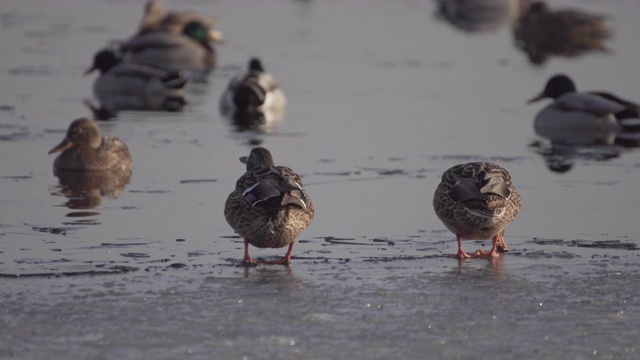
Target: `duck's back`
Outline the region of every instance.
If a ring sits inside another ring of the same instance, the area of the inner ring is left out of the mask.
[[[59,170],[77,170],[81,171],[88,170],[129,170],[132,162],[130,154],[126,145],[117,138],[105,136],[102,139],[102,144],[97,149],[93,149],[86,147],[69,149],[61,153],[54,162],[54,167]]]
[[[247,237],[252,245],[259,247],[277,248],[289,245],[311,222],[314,216],[313,204],[302,188],[301,178],[291,168],[280,166],[263,166],[258,169],[245,173],[237,182],[235,190],[229,196],[226,202],[224,211],[227,221],[235,231],[244,237]]]

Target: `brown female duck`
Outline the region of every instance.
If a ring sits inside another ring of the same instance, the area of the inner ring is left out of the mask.
[[[100,129],[95,121],[85,118],[80,118],[71,123],[62,142],[49,151],[49,154],[56,153],[60,153],[54,162],[54,167],[58,170],[129,170],[132,162],[130,154],[126,145],[116,137],[101,136]]]
[[[288,250],[285,256],[278,260],[265,263],[287,265],[290,261],[293,245],[297,237],[312,221],[314,214],[314,209],[311,200],[303,189],[301,179],[292,169],[282,166],[275,166],[271,153],[267,149],[260,147],[256,147],[251,151],[249,156],[240,157],[241,162],[246,164],[246,173],[237,180],[235,189],[227,198],[224,211],[225,217],[230,226],[244,239],[244,264],[254,264],[258,262],[249,257],[248,244],[261,248],[279,248],[288,246]]]
[[[507,250],[503,235],[505,227],[515,219],[521,207],[521,198],[512,183],[509,173],[503,168],[496,164],[485,162],[476,162],[457,165],[445,171],[434,195],[433,203],[436,214],[448,229],[456,235],[458,246],[458,252],[449,256],[461,258],[481,257],[490,258],[497,256],[497,252]],[[462,240],[477,240],[491,238],[493,242],[490,252],[479,250],[472,254],[465,253],[462,248]]]

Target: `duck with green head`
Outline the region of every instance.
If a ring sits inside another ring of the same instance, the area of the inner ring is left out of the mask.
[[[177,34],[182,33],[186,25],[193,22],[202,22],[209,31],[209,38],[216,43],[223,43],[223,35],[220,31],[216,30],[216,18],[209,16],[204,16],[193,10],[178,10],[168,11],[160,0],[150,0],[145,5],[145,10],[139,28],[138,35],[147,33],[160,31],[176,33]]]
[[[246,165],[246,173],[237,180],[235,189],[228,197],[225,203],[224,215],[229,224],[244,240],[244,253],[243,264],[257,264],[249,255],[249,244],[261,248],[280,248],[288,246],[288,250],[285,256],[275,261],[265,261],[265,263],[287,265],[290,261],[293,247],[296,237],[312,222],[314,215],[314,206],[302,186],[302,182],[298,174],[288,167],[275,165],[271,153],[267,149],[260,147],[253,148],[249,155],[241,157],[240,161]]]
[[[202,21],[193,21],[186,24],[180,33],[165,31],[155,31],[138,35],[120,44],[120,49],[124,54],[125,62],[147,65],[173,71],[192,71],[198,73],[205,73],[213,68],[216,63],[216,52],[211,42],[216,41],[207,26]]]

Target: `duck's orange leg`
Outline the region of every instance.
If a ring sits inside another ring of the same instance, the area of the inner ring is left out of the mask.
[[[498,243],[502,237],[501,232],[497,234],[492,238],[493,241],[491,250],[488,252],[482,250],[478,250],[474,253],[474,257],[487,258],[493,258],[499,256],[498,249],[497,251]]]
[[[288,265],[290,262],[294,242],[292,242],[289,246],[287,252],[284,257],[274,261],[265,261],[265,263],[269,264]]]
[[[458,246],[458,250],[457,254],[448,254],[449,258],[450,257],[461,259],[469,258],[473,257],[473,256],[463,251],[462,246],[462,236],[456,234]]]
[[[244,241],[244,253],[243,264],[248,265],[254,265],[258,263],[250,257],[249,252],[249,241],[247,237],[245,237],[247,236],[243,237]]]
[[[508,248],[504,240],[504,228],[500,233],[500,237],[498,241],[497,248],[498,252],[508,252]]]

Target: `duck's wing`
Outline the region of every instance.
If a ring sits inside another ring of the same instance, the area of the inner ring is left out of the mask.
[[[475,199],[481,200],[485,200],[488,195],[494,195],[508,200],[512,191],[512,187],[510,175],[501,167],[492,163],[469,163],[458,165],[453,167],[443,174],[442,183],[447,186],[447,193],[453,202],[457,203]]]
[[[250,203],[252,207],[271,199],[276,198],[280,198],[279,206],[292,205],[305,209],[308,203],[307,197],[302,187],[301,181],[299,177],[294,171],[287,167],[275,166],[264,166],[246,173],[237,181],[236,189],[241,190],[244,198]]]
[[[624,110],[625,106],[619,103],[597,95],[589,93],[572,92],[563,95],[556,99],[554,106],[561,110],[570,111],[580,111],[590,113],[600,117],[608,114],[614,114]]]
[[[128,51],[135,52],[150,48],[167,48],[197,45],[195,41],[184,35],[169,32],[160,31],[156,32],[151,32],[136,36],[124,42],[120,43],[120,50],[127,53]]]

